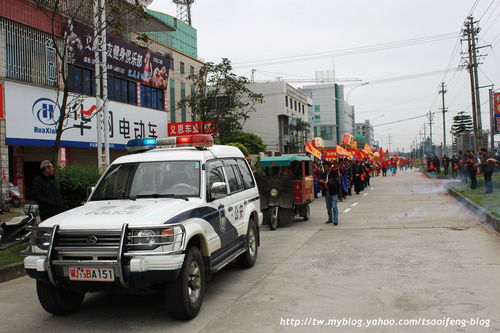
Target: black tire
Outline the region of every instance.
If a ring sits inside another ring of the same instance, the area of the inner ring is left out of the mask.
[[[301,207],[301,216],[303,217],[304,221],[308,221],[310,218],[310,208],[309,204],[305,204],[305,205]]]
[[[14,197],[13,199],[12,197],[12,203],[13,207],[18,208],[20,207],[20,200],[18,198]]]
[[[279,216],[279,210],[277,206],[273,206],[270,210],[270,219],[269,226],[271,230],[276,230],[278,226]]]
[[[166,289],[165,296],[166,305],[169,312],[176,318],[182,320],[189,320],[196,317],[202,305],[205,289],[205,272],[201,253],[197,247],[192,246],[187,249],[183,265],[176,281],[168,285]],[[190,292],[193,297],[190,299]]]
[[[246,252],[238,256],[236,260],[237,264],[242,268],[249,268],[254,266],[257,258],[258,250],[258,234],[257,228],[253,219],[250,218],[247,232],[246,243]]]
[[[83,302],[85,294],[71,291],[58,287],[52,285],[39,280],[36,281],[36,286],[38,298],[41,305],[46,312],[56,315],[68,315],[77,311],[81,306]]]
[[[278,225],[280,227],[284,227],[289,225],[292,223],[294,214],[293,213],[293,208],[279,208]]]

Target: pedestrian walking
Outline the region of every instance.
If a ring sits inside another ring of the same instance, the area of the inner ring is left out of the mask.
[[[41,221],[43,221],[62,212],[64,209],[63,199],[55,180],[54,173],[54,168],[51,162],[45,159],[40,165],[40,173],[33,179],[31,193],[32,198],[36,201],[39,207]]]
[[[483,173],[484,177],[485,189],[485,193],[490,194],[488,193],[493,193],[493,188],[492,177],[494,169],[495,161],[494,159],[490,157],[486,148],[482,148],[481,147],[480,152],[481,158],[480,156],[481,164],[481,170]]]
[[[328,215],[328,219],[324,224],[333,223],[334,225],[338,225],[339,219],[339,215],[337,203],[338,203],[338,196],[340,189],[340,183],[339,179],[338,170],[334,170],[330,164],[326,163],[324,167],[324,172],[322,175],[321,180],[323,195],[325,198],[326,207]]]
[[[390,163],[391,168],[392,176],[395,176],[397,171],[397,164],[398,164],[396,160],[397,159],[391,158]]]

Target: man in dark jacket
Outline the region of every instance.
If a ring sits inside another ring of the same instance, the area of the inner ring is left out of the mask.
[[[492,177],[494,169],[495,162],[491,159],[489,162],[490,157],[486,148],[481,148],[480,151],[481,168],[484,176],[485,189],[485,193],[493,193],[493,188]]]
[[[338,195],[341,188],[339,177],[338,169],[332,168],[332,165],[327,162],[324,167],[324,172],[322,173],[320,182],[322,186],[323,191],[323,195],[325,198],[326,205],[328,216],[328,220],[324,223],[332,223],[337,226],[339,218],[337,202],[338,204]]]
[[[64,210],[62,195],[60,193],[54,177],[54,168],[51,162],[45,159],[40,165],[40,174],[33,179],[31,193],[32,197],[37,203],[39,207],[41,221],[43,221],[51,217],[60,213]]]
[[[446,154],[445,154],[442,159],[442,163],[443,167],[444,175],[448,175],[449,166],[450,160]]]

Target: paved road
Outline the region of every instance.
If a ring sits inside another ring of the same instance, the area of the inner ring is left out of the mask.
[[[315,331],[364,332],[500,332],[500,301],[500,237],[480,224],[477,219],[443,191],[442,183],[426,179],[416,172],[403,172],[394,177],[373,179],[371,189],[340,204],[341,217],[339,226],[325,225],[326,216],[323,199],[313,203],[312,221],[294,223],[291,227],[270,231],[266,227],[262,233],[262,241],[257,266],[248,270],[229,267],[215,276],[215,280],[208,284],[204,305],[198,317],[187,323],[173,320],[163,313],[161,297],[99,294],[87,296],[82,311],[67,317],[54,317],[44,312],[38,304],[33,281],[26,277],[0,284],[0,332],[275,332],[306,332]],[[476,326],[431,327],[427,326],[359,328],[355,326],[328,327],[308,326],[295,327],[282,325],[288,319],[318,320],[343,319],[352,320],[444,319],[468,319],[475,318],[490,320],[488,327]]]

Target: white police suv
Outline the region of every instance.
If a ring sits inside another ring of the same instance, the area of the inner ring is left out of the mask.
[[[179,319],[192,319],[199,312],[204,295],[206,278],[234,260],[242,267],[252,267],[256,261],[259,243],[259,232],[262,220],[258,188],[250,168],[240,150],[234,147],[212,145],[213,139],[208,134],[162,139],[137,139],[128,143],[129,150],[139,151],[153,149],[119,158],[113,162],[94,188],[87,202],[82,206],[65,212],[42,222],[32,233],[30,251],[24,262],[27,273],[36,280],[38,298],[43,308],[50,313],[60,315],[72,313],[81,306],[86,292],[131,290],[138,291],[163,291],[168,311]]]

